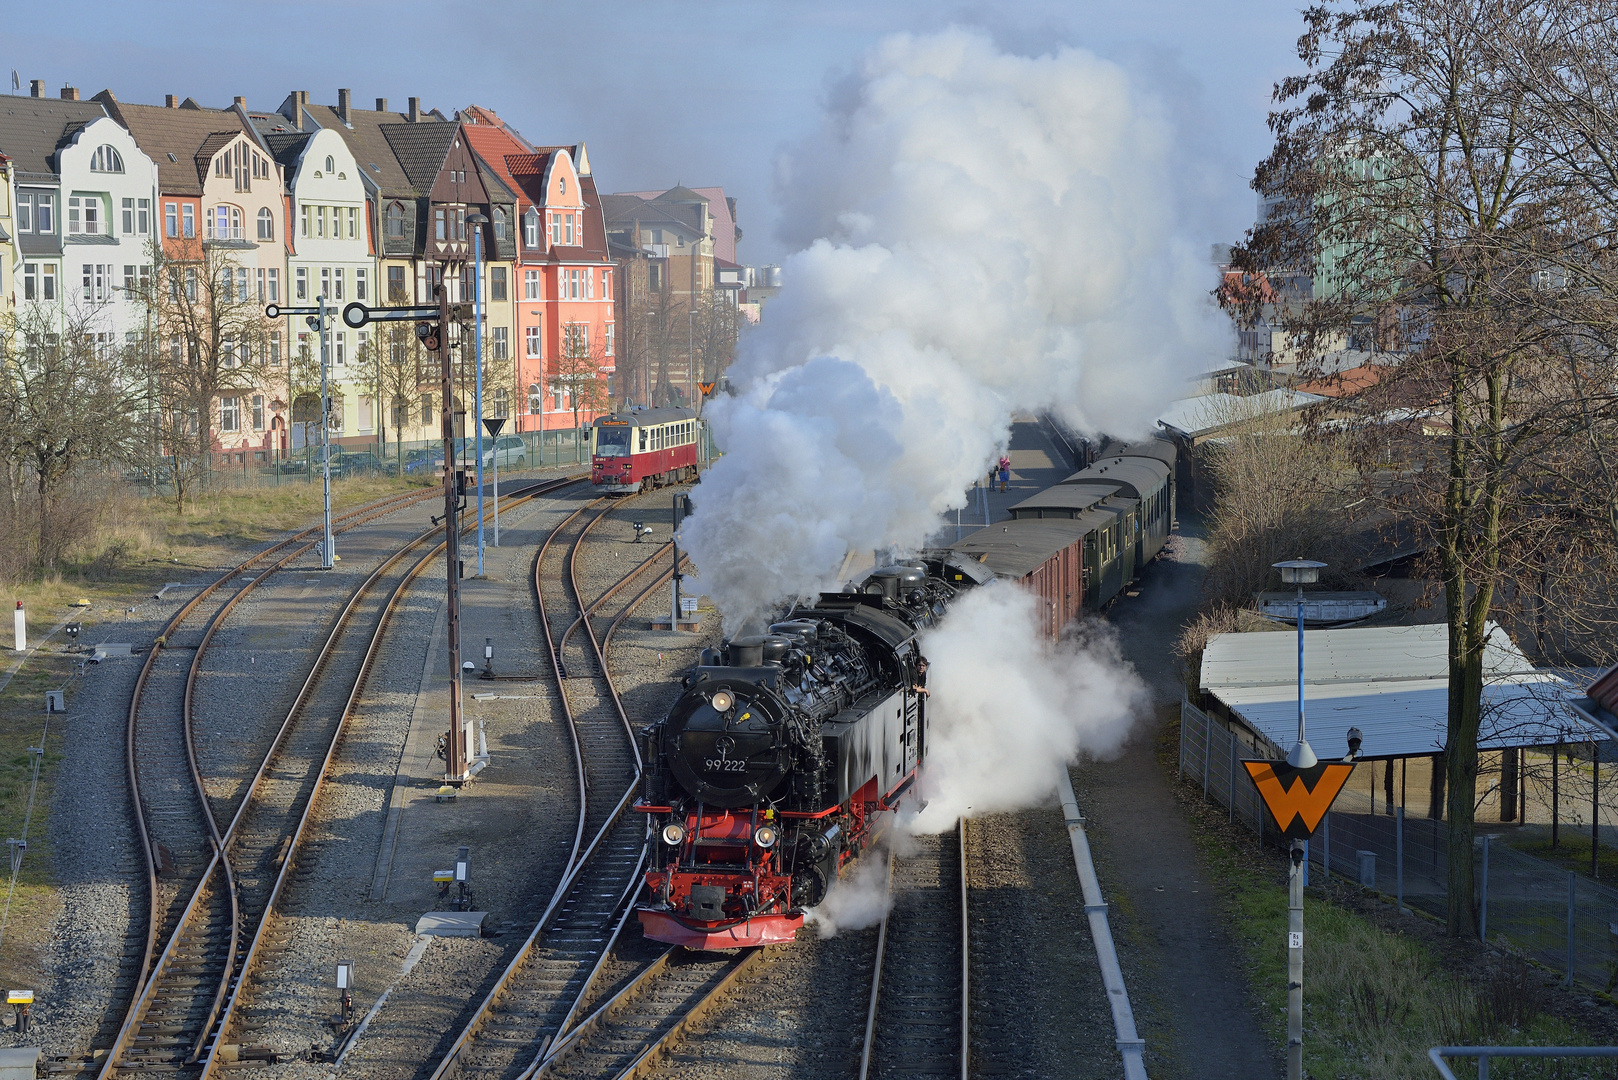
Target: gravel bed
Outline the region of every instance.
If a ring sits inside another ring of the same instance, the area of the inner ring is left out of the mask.
[[[132,823],[125,767],[125,731],[129,700],[144,657],[140,654],[84,665],[83,675],[68,686],[68,714],[54,721],[52,738],[63,735],[51,811],[53,870],[61,908],[51,924],[28,1037],[20,1040],[9,1024],[0,1029],[0,1045],[41,1046],[47,1055],[77,1056],[109,1040],[123,1014],[132,973],[121,970],[136,963],[145,940],[145,924],[134,917],[145,909],[145,866]],[[127,642],[143,651],[180,607],[197,594],[193,587],[86,612],[80,643]],[[187,583],[209,584],[224,567],[175,566],[174,577]],[[221,631],[228,634],[250,605],[245,601]],[[392,515],[366,529],[394,520]]]

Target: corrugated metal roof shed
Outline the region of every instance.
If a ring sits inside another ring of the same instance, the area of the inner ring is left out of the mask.
[[[1364,734],[1364,754],[1372,758],[1434,754],[1445,748],[1448,704],[1446,626],[1364,627],[1305,631],[1305,700],[1308,741],[1323,758],[1346,752],[1346,730],[1357,725]],[[1485,657],[1484,713],[1480,727],[1479,748],[1487,749],[1607,739],[1607,733],[1571,710],[1572,687],[1557,675],[1535,669],[1498,626],[1490,625]],[[1297,718],[1297,638],[1292,632],[1220,634],[1210,641],[1203,658],[1201,688],[1222,702],[1235,717],[1284,752],[1295,741]]]

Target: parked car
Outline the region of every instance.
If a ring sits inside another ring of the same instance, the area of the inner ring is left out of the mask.
[[[441,455],[435,456],[431,451],[424,449],[413,449],[405,453],[402,469],[405,475],[415,475],[435,472],[441,464]]]
[[[333,477],[351,477],[363,475],[397,475],[396,463],[379,458],[373,451],[353,451],[334,454],[331,469]]]
[[[492,469],[497,461],[502,470],[526,468],[527,464],[527,445],[518,435],[504,434],[496,438],[484,437],[483,442],[483,466],[486,471]],[[471,439],[456,439],[454,446],[455,461],[471,469],[474,465],[475,446]],[[420,452],[431,456],[430,464],[424,463],[413,469],[407,462],[406,472],[433,471],[441,470],[443,463],[442,449],[436,448]]]
[[[292,452],[275,467],[283,474],[297,474],[301,475],[309,471],[319,469],[321,463],[319,446],[301,448]]]

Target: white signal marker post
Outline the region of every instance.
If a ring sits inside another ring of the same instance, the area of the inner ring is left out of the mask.
[[[14,617],[14,629],[15,635],[14,644],[16,652],[22,652],[26,650],[26,618],[23,603],[19,600],[16,605]]]

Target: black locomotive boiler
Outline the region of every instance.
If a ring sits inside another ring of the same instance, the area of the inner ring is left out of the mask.
[[[918,632],[937,623],[959,590],[989,581],[993,575],[973,559],[941,551],[917,562],[881,567],[839,593],[824,593],[813,605],[796,607],[764,634],[737,638],[703,654],[666,718],[643,729],[646,767],[638,809],[651,816],[653,850],[646,875],[647,899],[637,911],[647,937],[695,948],[725,948],[791,941],[809,908],[821,901],[842,867],[870,843],[874,814],[892,808],[914,780],[927,752],[926,662],[917,645]]]

